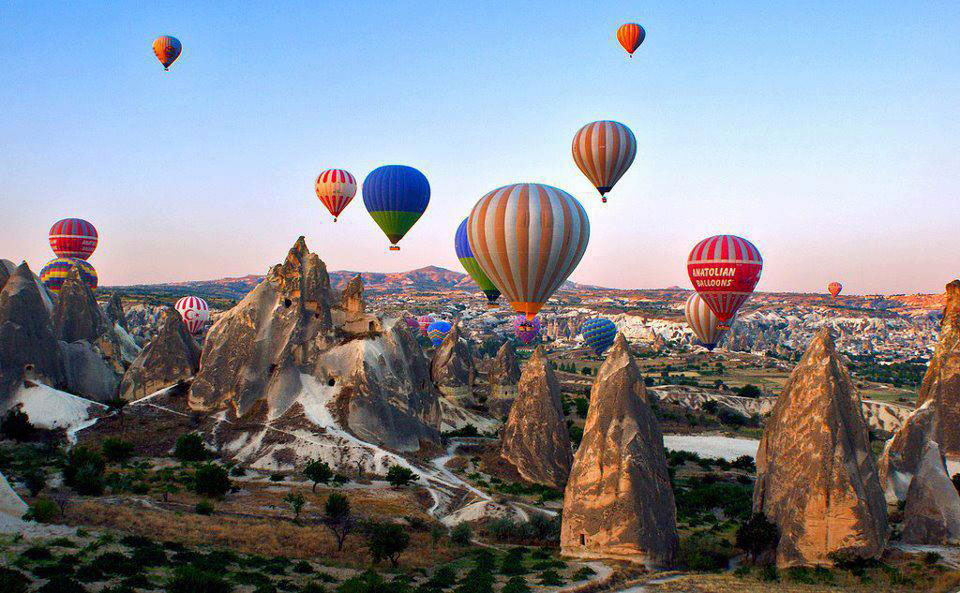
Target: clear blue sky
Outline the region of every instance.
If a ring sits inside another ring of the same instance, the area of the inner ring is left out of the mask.
[[[574,281],[621,287],[688,286],[684,262],[691,245],[711,234],[730,232],[752,239],[766,259],[760,290],[818,291],[837,278],[853,293],[937,291],[960,273],[960,2],[475,2],[133,3],[24,1],[0,4],[0,135],[0,256],[40,267],[52,255],[44,237],[52,222],[66,216],[83,216],[99,228],[102,244],[91,259],[106,285],[263,273],[302,233],[331,269],[397,271],[435,264],[459,270],[451,243],[456,226],[482,194],[505,183],[532,181],[554,184],[581,198],[592,221],[592,240]],[[386,251],[387,241],[366,213],[359,195],[335,225],[313,194],[313,178],[325,167],[344,167],[361,179],[374,167],[390,163],[411,164],[426,173],[433,190],[430,208],[393,254]],[[580,125],[596,119],[617,119],[633,128],[639,143],[637,160],[603,205],[571,159],[569,142]],[[160,34],[175,34],[185,45],[180,60],[165,74],[151,52],[151,41]],[[613,38],[617,25],[637,21],[647,28],[647,40],[631,61]]]

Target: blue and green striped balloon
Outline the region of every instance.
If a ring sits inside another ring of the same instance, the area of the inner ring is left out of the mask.
[[[584,339],[584,344],[590,348],[598,355],[600,355],[613,345],[617,332],[617,327],[613,322],[605,318],[595,318],[585,322],[581,328],[581,333]]]
[[[424,213],[429,203],[430,195],[430,186],[426,177],[418,170],[412,167],[401,165],[385,165],[371,171],[364,180],[362,191],[364,204],[370,215],[386,235],[391,243],[390,250],[399,250],[397,244]]]

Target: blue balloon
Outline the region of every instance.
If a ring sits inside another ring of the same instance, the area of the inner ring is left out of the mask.
[[[436,321],[429,325],[427,329],[427,335],[430,339],[434,347],[437,347],[441,344],[445,337],[452,327],[450,323],[446,321]]]
[[[363,183],[362,192],[364,204],[370,215],[387,236],[393,245],[390,249],[400,249],[395,245],[419,219],[429,205],[430,187],[427,178],[417,169],[402,165],[386,165],[373,170],[367,176]]]
[[[608,319],[604,318],[595,318],[585,322],[581,328],[581,332],[583,336],[585,345],[592,349],[598,355],[600,355],[613,345],[617,332],[616,325]]]

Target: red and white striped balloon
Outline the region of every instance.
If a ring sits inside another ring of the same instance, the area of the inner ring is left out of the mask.
[[[689,276],[694,288],[720,320],[725,322],[733,318],[737,311],[750,296],[759,280],[762,271],[763,261],[760,252],[749,240],[733,235],[717,235],[700,241],[691,251],[687,264]]]
[[[603,203],[607,201],[605,196],[629,168],[635,159],[637,147],[635,136],[626,125],[613,121],[596,121],[583,126],[574,137],[572,145],[573,158],[579,168],[601,195]]]
[[[315,190],[318,197],[334,217],[334,223],[340,214],[353,199],[357,191],[357,182],[353,175],[342,169],[329,169],[322,172],[318,177],[315,184]]]
[[[56,222],[50,229],[48,238],[51,248],[58,257],[63,258],[88,259],[96,249],[98,242],[98,233],[92,224],[82,219],[76,218],[67,218]]]
[[[180,314],[190,333],[194,334],[198,333],[205,323],[209,320],[210,312],[208,304],[201,298],[193,296],[188,296],[180,298],[176,303],[175,308]]]
[[[708,350],[712,351],[723,335],[722,323],[699,294],[693,293],[687,300],[685,306],[685,316],[688,323],[701,342]]]
[[[502,187],[488,193],[474,206],[467,223],[469,243],[475,258],[484,272],[517,311],[531,320],[544,304],[577,267],[585,252],[590,237],[590,223],[584,208],[574,197],[562,190],[544,184],[522,183]]]

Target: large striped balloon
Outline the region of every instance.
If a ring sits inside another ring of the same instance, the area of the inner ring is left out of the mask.
[[[82,219],[76,218],[67,218],[54,223],[49,232],[49,244],[56,255],[61,258],[77,258],[85,260],[89,258],[96,249],[98,242],[98,233],[92,224]]]
[[[541,322],[539,317],[535,317],[531,320],[528,320],[525,315],[517,315],[514,319],[514,324],[515,334],[518,340],[524,344],[529,344],[539,336],[541,331]]]
[[[427,334],[428,327],[435,321],[432,316],[428,315],[423,315],[416,318],[419,326],[419,330],[421,335],[426,336]]]
[[[616,325],[610,320],[605,318],[595,318],[585,322],[581,328],[581,333],[584,340],[584,344],[590,348],[598,355],[602,354],[605,351],[613,344],[617,333]]]
[[[698,293],[693,293],[687,300],[685,306],[685,316],[689,325],[704,347],[712,351],[723,335],[724,328],[722,323]]]
[[[453,326],[448,321],[435,321],[428,326],[427,335],[431,341],[431,342],[434,347],[438,347],[442,342]]]
[[[182,46],[180,42],[177,38],[168,35],[164,35],[157,38],[153,43],[153,50],[157,58],[164,67],[164,70],[169,70],[170,65],[180,56],[182,50]]]
[[[92,290],[96,290],[98,283],[98,276],[96,271],[90,263],[82,259],[74,258],[56,258],[47,263],[41,270],[39,277],[44,286],[53,293],[59,293],[72,268],[77,266],[81,280]]]
[[[315,185],[316,195],[334,217],[334,223],[340,214],[355,196],[357,189],[356,179],[348,171],[341,169],[327,169],[318,176]]]
[[[630,57],[643,42],[646,34],[644,29],[641,25],[633,23],[622,24],[618,29],[616,35],[619,42],[628,53]]]
[[[723,323],[730,320],[752,293],[761,276],[763,262],[760,252],[749,240],[733,235],[717,235],[700,241],[691,251],[687,265],[689,276],[694,288]]]
[[[575,269],[585,253],[590,233],[589,219],[581,204],[571,195],[557,188],[540,184],[525,183],[505,186],[494,190],[482,197],[474,207],[468,220],[469,243],[480,266],[497,288],[507,297],[514,309],[531,320],[545,303]]]
[[[387,236],[391,243],[390,250],[400,250],[396,244],[420,218],[429,204],[430,188],[427,178],[417,169],[402,165],[387,165],[379,167],[368,174],[364,181],[362,190],[364,205],[374,220]]]
[[[637,144],[634,134],[626,125],[613,121],[596,121],[583,126],[574,136],[572,147],[573,157],[578,167],[596,188],[601,195],[603,203],[607,201],[605,194],[610,191],[632,164],[636,156]]]
[[[460,224],[455,235],[455,251],[460,263],[485,295],[488,301],[487,306],[490,308],[496,308],[495,303],[501,293],[485,274],[475,258],[469,244],[469,240],[467,232],[467,227],[468,219],[464,219]]]
[[[199,332],[205,323],[209,320],[210,312],[208,304],[202,298],[194,296],[187,296],[179,299],[175,304],[175,308],[180,314],[190,333],[195,334]]]

